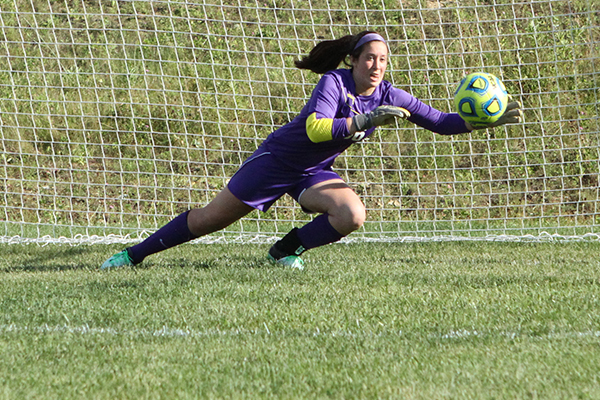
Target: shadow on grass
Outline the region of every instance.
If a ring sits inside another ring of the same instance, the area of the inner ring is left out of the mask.
[[[0,271],[8,272],[21,271],[55,271],[85,269],[93,269],[98,268],[100,264],[104,259],[104,249],[80,246],[66,247],[43,247],[30,245],[24,246],[10,246],[1,248],[4,256],[0,262]]]
[[[179,258],[169,259],[166,257],[159,261],[150,261],[141,263],[140,266],[154,267],[192,269],[199,270],[206,270],[220,268],[232,268],[247,269],[268,268],[274,266],[264,257],[229,254],[230,255],[220,256],[202,259],[186,258]]]
[[[80,246],[66,247],[49,246],[45,247],[30,245],[1,245],[0,252],[3,256],[0,260],[0,272],[35,272],[81,270],[99,270],[100,265],[109,257],[123,248],[101,246]],[[149,257],[144,261],[136,266],[127,268],[133,270],[144,270],[154,268],[177,268],[199,270],[208,270],[220,268],[234,268],[245,269],[266,268],[273,267],[265,257],[257,256],[243,252],[228,251],[219,251],[212,255],[208,256],[193,252],[183,256],[179,253],[170,254],[166,252]]]

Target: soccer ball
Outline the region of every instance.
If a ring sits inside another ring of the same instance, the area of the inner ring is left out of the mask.
[[[472,73],[463,78],[454,95],[454,100],[455,108],[461,117],[475,128],[483,128],[497,121],[505,112],[508,101],[508,94],[502,81],[491,73]]]

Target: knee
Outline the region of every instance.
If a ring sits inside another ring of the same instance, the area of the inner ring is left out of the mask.
[[[360,203],[355,204],[347,205],[341,209],[339,213],[340,229],[340,233],[346,235],[359,229],[362,227],[366,219],[366,211],[364,205]]]
[[[366,219],[366,211],[364,205],[361,203],[360,205],[354,208],[351,212],[352,217],[351,218],[351,225],[353,229],[353,231],[360,229],[364,224]]]

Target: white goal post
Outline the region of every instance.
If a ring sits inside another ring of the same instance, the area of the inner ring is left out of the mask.
[[[407,0],[194,0],[2,0],[0,8],[0,242],[81,243],[138,241],[186,209],[205,205],[221,189],[240,164],[272,130],[291,120],[300,110],[320,76],[294,68],[293,61],[305,55],[317,42],[369,29],[388,37],[391,54],[386,79],[442,111],[452,111],[453,91],[463,75],[477,71],[491,72],[502,78],[511,94],[525,106],[523,124],[451,137],[438,136],[406,122],[381,130],[340,157],[334,166],[363,199],[368,211],[368,222],[350,240],[388,240],[596,238],[600,228],[600,11],[596,0]],[[285,196],[266,214],[254,214],[203,241],[267,241],[311,219]]]

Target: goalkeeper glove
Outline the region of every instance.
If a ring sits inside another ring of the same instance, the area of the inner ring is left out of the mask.
[[[481,129],[494,128],[506,124],[517,123],[521,122],[523,114],[520,102],[516,101],[507,104],[506,110],[502,116],[495,122],[489,125],[482,127],[474,127],[467,123],[467,128],[471,130],[477,130]]]
[[[368,113],[356,115],[357,116],[352,117],[352,120],[357,132],[361,132],[377,126],[387,125],[393,123],[396,118],[406,119],[411,115],[409,111],[403,108],[389,105],[378,106],[374,111]]]

